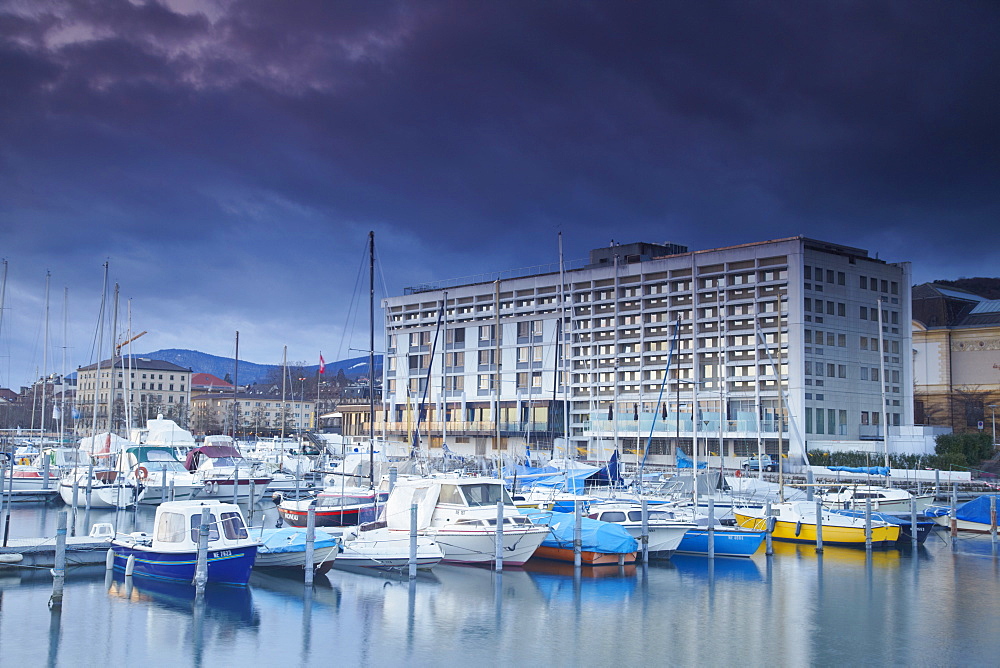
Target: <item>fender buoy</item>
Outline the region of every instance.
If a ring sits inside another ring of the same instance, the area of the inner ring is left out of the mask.
[[[143,481],[147,480],[149,476],[149,472],[147,468],[143,466],[138,466],[135,472],[135,475],[138,480]]]
[[[210,495],[214,495],[218,493],[219,488],[218,483],[213,481],[206,484],[206,493]]]

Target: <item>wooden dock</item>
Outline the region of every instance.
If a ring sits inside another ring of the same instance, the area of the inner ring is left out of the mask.
[[[53,567],[55,562],[56,542],[55,536],[50,538],[8,538],[6,546],[0,546],[0,569],[23,567]],[[84,536],[66,538],[66,565],[104,564],[110,544],[107,539],[101,539]]]

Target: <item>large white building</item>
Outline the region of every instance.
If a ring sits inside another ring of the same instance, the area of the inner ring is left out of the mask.
[[[439,447],[443,440],[455,453],[476,454],[552,447],[561,455],[564,405],[568,404],[569,456],[605,459],[616,445],[627,456],[648,448],[651,462],[673,463],[676,447],[690,455],[696,441],[698,457],[742,458],[761,449],[776,455],[780,443],[791,467],[800,464],[807,449],[866,449],[880,452],[883,426],[912,426],[912,375],[908,263],[886,263],[860,249],[799,237],[692,252],[681,246],[637,243],[593,250],[587,267],[566,271],[562,288],[559,271],[440,289],[425,285],[384,301],[388,341],[383,407],[388,435],[412,441],[419,416],[420,447]]]

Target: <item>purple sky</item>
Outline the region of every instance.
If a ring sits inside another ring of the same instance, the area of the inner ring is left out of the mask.
[[[104,260],[132,306],[133,330],[148,330],[135,352],[176,347],[232,356],[234,332],[241,331],[241,359],[278,363],[287,344],[289,360],[315,363],[320,349],[328,361],[367,347],[366,320],[347,317],[371,228],[389,295],[423,282],[557,262],[557,233],[562,230],[567,260],[611,241],[673,241],[698,249],[801,234],[866,248],[890,261],[912,260],[916,281],[1000,273],[1000,48],[1000,6],[995,2],[741,2],[544,1],[448,2],[165,0],[160,2],[4,0],[0,2],[0,255],[10,263],[0,343],[0,387],[24,385],[42,368],[44,271],[52,271],[49,371],[59,371],[64,346],[72,369],[92,361]],[[69,287],[69,340],[63,342],[63,291]]]

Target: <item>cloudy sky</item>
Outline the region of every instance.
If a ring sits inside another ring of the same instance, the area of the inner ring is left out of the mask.
[[[670,241],[703,248],[802,234],[867,248],[890,261],[912,260],[916,281],[1000,273],[999,5],[995,2],[792,2],[546,1],[122,0],[0,0],[0,255],[9,265],[0,342],[0,387],[26,383],[42,369],[45,273],[51,271],[49,370],[59,371],[64,348],[70,368],[93,361],[104,261],[131,307],[133,331],[147,330],[134,352],[176,347],[232,356],[238,329],[241,359],[277,363],[287,345],[289,360],[347,357],[366,345],[366,321],[348,315],[365,258],[366,234],[373,229],[386,293],[398,295],[406,285],[558,262],[557,233],[563,232],[567,260],[614,240]],[[63,338],[64,295],[68,287],[68,339]]]

